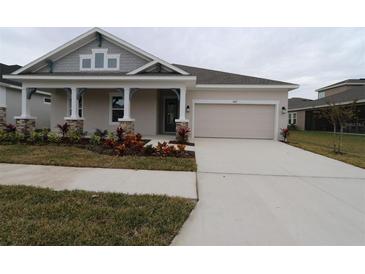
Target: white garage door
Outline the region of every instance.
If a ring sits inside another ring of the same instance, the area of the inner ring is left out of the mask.
[[[254,105],[232,104],[195,104],[194,123],[194,137],[210,137],[233,138],[247,138],[270,139],[274,139],[275,111],[275,105]]]

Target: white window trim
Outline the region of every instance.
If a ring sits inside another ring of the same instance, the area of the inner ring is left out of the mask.
[[[112,105],[112,101],[113,97],[122,97],[125,95],[121,92],[112,92],[114,93],[109,93],[109,125],[116,125],[120,123],[118,121],[114,122],[112,120],[112,109],[113,111]],[[124,110],[124,103],[123,105],[123,112]]]
[[[80,54],[80,71],[118,71],[120,68],[120,54],[108,54],[108,49],[106,48],[102,48],[100,49],[92,49],[92,54]],[[103,53],[104,55],[104,67],[102,68],[95,68],[95,54],[98,53]],[[91,68],[83,68],[82,65],[82,61],[85,59],[91,59]],[[115,59],[117,60],[115,68],[109,68],[108,65],[108,59]]]
[[[288,124],[291,125],[296,125],[297,123],[297,112],[291,112],[289,113],[288,114]],[[294,119],[295,116],[295,123],[293,123]]]

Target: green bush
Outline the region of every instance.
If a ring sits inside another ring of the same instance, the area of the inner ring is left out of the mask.
[[[22,134],[17,132],[12,132],[0,131],[0,144],[15,144],[19,143],[24,142],[26,141],[26,137]]]
[[[102,139],[103,138],[99,135],[97,135],[96,133],[92,135],[90,139],[90,143],[92,146],[96,146],[101,145]]]
[[[48,140],[48,142],[56,144],[59,144],[61,142],[61,138],[57,133],[53,132],[49,132],[47,136]]]
[[[80,143],[81,139],[81,134],[80,132],[75,130],[72,130],[68,132],[67,137],[68,137],[71,144],[76,144]]]

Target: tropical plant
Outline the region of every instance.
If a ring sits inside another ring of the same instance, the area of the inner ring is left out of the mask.
[[[106,130],[96,129],[94,135],[98,136],[102,139],[105,139],[108,135],[108,130]]]
[[[7,124],[5,127],[5,132],[10,133],[15,132],[16,130],[16,126],[12,124]]]
[[[125,134],[124,130],[120,125],[116,130],[116,135],[119,143],[123,143],[124,139],[124,134]]]
[[[67,122],[63,124],[57,124],[57,127],[62,135],[63,138],[65,138],[70,129],[70,126]]]
[[[186,143],[188,140],[189,134],[191,131],[191,129],[186,126],[183,126],[179,128],[177,132],[177,141],[180,143]]]

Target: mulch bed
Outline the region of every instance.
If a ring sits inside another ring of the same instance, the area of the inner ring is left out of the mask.
[[[190,142],[187,142],[183,143],[173,140],[172,140],[168,142],[170,143],[168,144],[181,144],[189,146],[195,146],[195,144]]]

